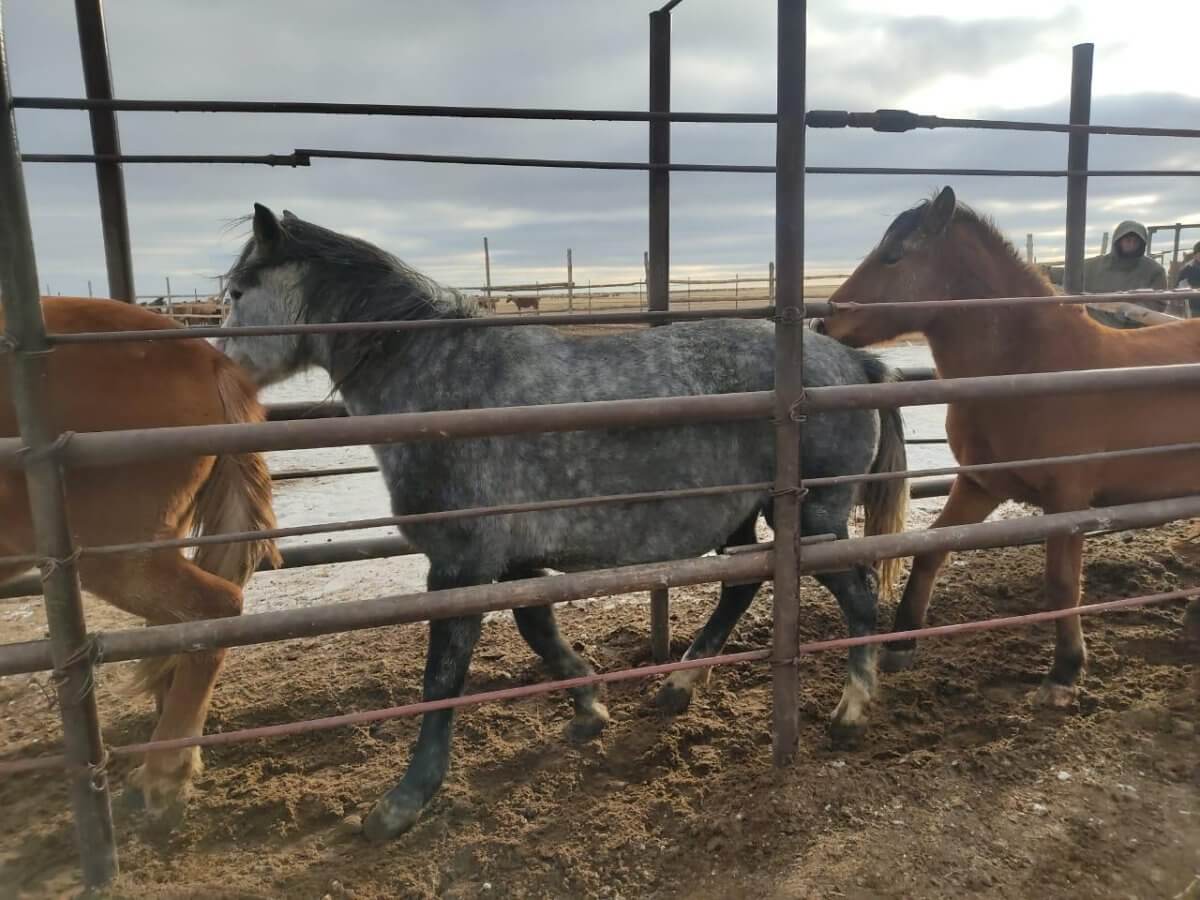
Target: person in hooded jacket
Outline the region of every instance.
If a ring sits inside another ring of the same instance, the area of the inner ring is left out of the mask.
[[[1166,272],[1160,264],[1146,255],[1147,229],[1139,222],[1127,219],[1116,226],[1109,252],[1086,259],[1083,268],[1083,291],[1087,293],[1103,293],[1147,289],[1163,291],[1167,289]],[[1156,299],[1136,300],[1130,297],[1130,301],[1151,310],[1186,318],[1190,316],[1186,301]],[[1089,307],[1089,313],[1100,322],[1113,327],[1137,327],[1137,324],[1116,312]]]

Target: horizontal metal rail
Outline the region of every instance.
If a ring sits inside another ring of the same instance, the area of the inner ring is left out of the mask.
[[[400,536],[390,535],[385,537],[359,539],[284,547],[279,549],[283,561],[278,569],[273,569],[267,560],[260,562],[257,571],[275,571],[297,568],[420,554],[416,547]],[[9,599],[39,595],[43,591],[40,575],[31,573],[0,583],[0,599]]]
[[[658,112],[639,110],[617,110],[455,106],[283,101],[96,99],[68,97],[22,96],[13,98],[14,108],[42,110],[104,110],[131,112],[301,114],[583,121],[645,122],[666,120],[675,123],[776,124],[776,113]],[[809,110],[805,116],[808,128],[866,128],[886,132],[944,128],[999,130],[1193,138],[1200,137],[1199,129],[1095,125],[944,117],[894,109],[883,109],[870,112],[855,112],[840,110]]]
[[[620,594],[659,587],[675,587],[723,580],[740,581],[770,577],[772,551],[759,551],[633,566],[419,593],[239,616],[234,619],[251,626],[238,632],[210,629],[225,620],[208,619],[184,624],[201,626],[200,631],[155,633],[152,640],[171,649],[148,655],[166,655],[221,646],[236,646],[299,637],[309,637],[382,626],[424,621],[434,617],[464,615]],[[0,646],[0,676],[51,669],[48,641],[34,641]],[[136,637],[132,646],[125,643],[128,637],[150,635],[152,627],[92,635],[92,643],[105,663],[145,656]]]
[[[1011,130],[1035,132],[1079,133],[1109,135],[1200,138],[1200,129],[1097,125],[948,117],[920,114],[900,109],[881,109],[873,112],[852,112],[841,110],[810,110],[806,117],[806,125],[811,128],[869,128],[880,132],[895,133],[919,129],[953,128],[958,129]]]
[[[331,400],[312,402],[292,402],[269,404],[265,406],[268,421],[286,421],[334,417],[345,417],[349,415],[343,403]],[[379,471],[376,466],[366,466],[326,470],[301,470],[281,472],[272,476],[279,480],[340,474],[358,474],[369,471]],[[903,381],[921,381],[937,379],[936,369],[929,367],[897,367],[895,370]],[[906,439],[907,444],[945,444],[946,438],[934,438]]]
[[[491,702],[521,699],[596,684],[652,677],[679,671],[770,660],[771,648],[753,650],[628,669],[463,695],[434,701],[421,701],[393,707],[168,740],[153,741],[107,748],[111,755],[124,756],[149,752],[233,744],[371,723]],[[1132,609],[1200,596],[1200,588],[1125,598],[1067,608],[903,631],[807,642],[797,645],[796,656],[900,640],[935,638],[1035,624],[1066,618]],[[61,754],[27,759],[0,762],[0,776],[67,767],[67,761]]]
[[[534,406],[394,414],[247,424],[190,426],[76,434],[62,438],[56,452],[64,465],[115,465],[162,457],[208,455],[411,441],[422,441],[633,426],[674,425],[769,418],[772,412],[772,392],[759,392],[540,405]],[[19,437],[0,439],[0,466],[19,467],[25,454]]]
[[[365,519],[348,520],[252,531],[232,532],[181,538],[107,545],[84,546],[77,550],[81,558],[166,549],[175,549],[236,543],[385,527],[401,527],[410,525],[610,505],[721,496],[737,493],[769,492],[772,482],[760,482],[574,498],[482,507],[465,508]],[[26,564],[31,565],[50,562],[46,558],[35,555],[0,556],[0,565]]]
[[[108,110],[128,112],[298,114],[546,120],[642,122],[666,120],[677,123],[775,124],[776,113],[658,112],[642,110],[561,109],[551,108],[449,106],[429,105],[285,101],[169,100],[96,99],[64,97],[22,96],[13,98],[14,108],[49,110]]]
[[[770,580],[774,564],[773,551],[750,552],[631,566],[295,609],[94,634],[89,640],[96,659],[110,662],[235,646],[548,604],[652,589],[720,581]],[[992,548],[1059,535],[1155,526],[1179,519],[1200,516],[1200,495],[974,524],[818,543],[804,549],[800,570],[806,573],[839,570],[880,560],[929,552]],[[49,670],[53,665],[47,640],[0,646],[0,675]]]
[[[773,411],[773,391],[410,413],[249,424],[188,426],[65,435],[55,450],[62,464],[70,466],[118,465],[158,458],[302,449],[359,444],[375,444],[637,426],[656,426],[769,418]],[[818,387],[809,389],[794,414],[834,409],[891,408],[968,400],[1200,386],[1200,363],[1161,366],[988,376],[928,381]],[[0,467],[21,467],[25,450],[19,437],[0,439]]]
[[[642,503],[770,491],[772,482],[760,482],[560,499],[485,507],[475,507],[386,517],[340,521],[262,530],[223,533],[183,538],[80,547],[81,558],[165,549],[178,549],[383,527],[402,527],[408,525],[631,503]],[[1154,446],[913,470],[860,473],[802,479],[801,487],[809,489],[842,485],[902,480],[930,476],[1013,470],[1058,465],[1074,465],[1200,451],[1200,441]],[[36,555],[0,556],[0,565],[49,563],[48,559]]]
[[[825,302],[831,310],[862,310],[904,308],[925,308],[952,309],[998,307],[1014,307],[1135,302],[1149,300],[1175,300],[1200,298],[1200,290],[1177,289],[1152,291],[1142,290],[1115,292],[1068,294],[1057,294],[1042,296],[942,299],[910,299],[879,301],[838,300]]]
[[[732,309],[587,313],[559,313],[540,315],[514,315],[398,321],[347,322],[225,327],[204,327],[127,331],[52,333],[47,336],[52,344],[62,345],[111,342],[181,340],[222,337],[391,331],[449,330],[533,325],[634,324],[717,319],[745,319],[772,318],[777,314],[774,305]],[[945,309],[1087,304],[1110,302],[1200,298],[1200,290],[1173,290],[1169,291],[1138,291],[1015,297],[897,300],[893,301],[821,300],[804,301],[805,318],[822,318],[837,310],[864,310],[913,307]]]
[[[205,339],[214,337],[261,336],[292,334],[334,334],[385,331],[416,331],[446,329],[450,330],[535,325],[570,326],[590,324],[636,324],[695,321],[714,319],[747,319],[770,318],[775,315],[775,307],[769,305],[733,309],[582,313],[556,313],[540,315],[502,315],[420,320],[322,323],[301,323],[265,326],[173,328],[152,330],[63,333],[48,334],[51,343],[60,345],[130,341],[147,341]]]
[[[646,162],[407,153],[301,148],[285,154],[240,155],[236,154],[65,154],[23,153],[21,159],[27,163],[93,164],[98,163],[134,164],[260,164],[272,166],[309,166],[312,159],[339,159],[514,167],[588,169],[597,170],[767,174],[775,173],[775,166],[695,163],[652,163]],[[811,175],[907,175],[1045,177],[1191,177],[1200,174],[1200,170],[1171,169],[1021,169],[938,167],[806,166],[805,173]]]

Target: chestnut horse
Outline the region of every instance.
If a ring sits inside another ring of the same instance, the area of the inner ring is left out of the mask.
[[[916,331],[926,335],[939,375],[946,378],[1200,362],[1200,320],[1127,330],[1109,328],[1094,321],[1079,305],[1036,305],[1023,307],[836,309],[818,328],[852,346],[864,346]],[[961,465],[1199,441],[1200,437],[1200,390],[1192,386],[1146,392],[1138,391],[949,403],[946,425],[950,448]],[[1056,291],[1044,277],[1020,259],[1013,247],[987,219],[956,203],[954,191],[946,186],[936,197],[898,215],[877,245],[829,300],[871,301],[1053,295]],[[1200,493],[1200,460],[1183,453],[1156,457],[1152,466],[1134,459],[958,475],[934,528],[981,522],[1005,499],[1027,503],[1053,513]],[[1059,618],[1053,666],[1038,693],[1038,700],[1056,708],[1072,704],[1086,655],[1080,617]],[[1079,604],[1083,535],[1061,535],[1046,541],[1046,596],[1051,608],[1072,608]],[[933,552],[917,556],[894,621],[895,632],[922,627],[936,578],[948,554]],[[915,640],[889,643],[880,664],[892,672],[912,665]],[[1200,603],[1193,599],[1184,620],[1189,635],[1200,639]]]
[[[60,345],[49,357],[47,411],[59,431],[91,432],[150,427],[255,422],[265,418],[254,388],[234,363],[204,340]],[[66,471],[68,514],[75,540],[82,546],[178,538],[190,532],[211,534],[274,528],[270,476],[260,454],[205,456],[140,463],[103,469],[75,469]],[[178,548],[82,557],[77,566],[83,587],[106,601],[153,624],[238,615],[243,605],[241,589],[264,556],[278,563],[278,553],[271,541],[202,546],[190,561]],[[214,650],[142,661],[138,666],[137,688],[156,695],[160,713],[152,739],[170,739],[200,735],[225,650]],[[41,301],[48,331],[60,333],[178,328],[178,324],[155,312],[112,300],[47,296]],[[192,779],[200,767],[199,748],[150,752],[130,777],[130,799],[143,803],[149,814],[174,818],[183,811]],[[31,555],[36,551],[24,478],[19,471],[0,471],[0,556]],[[0,436],[18,436],[7,365],[0,368]],[[27,564],[0,562],[0,583],[30,568]]]

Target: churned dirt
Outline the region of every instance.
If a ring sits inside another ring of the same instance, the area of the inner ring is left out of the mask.
[[[1086,619],[1091,658],[1078,707],[1063,714],[1036,709],[1028,702],[1050,660],[1052,625],[925,642],[915,671],[883,677],[870,732],[859,750],[834,750],[824,730],[844,678],[840,653],[803,659],[800,745],[794,766],[772,767],[769,671],[762,664],[719,669],[685,715],[667,719],[652,706],[655,680],[622,682],[607,689],[613,724],[595,744],[572,747],[561,735],[571,711],[561,694],[472,708],[458,717],[454,768],[442,792],[413,831],[387,846],[372,846],[358,833],[360,818],[402,772],[417,723],[411,719],[210,750],[189,815],[175,834],[156,833],[118,810],[122,874],[110,895],[134,898],[648,897],[891,898],[1169,898],[1184,892],[1200,870],[1200,683],[1195,652],[1180,641],[1181,604]],[[394,705],[418,699],[425,630],[414,625],[234,650],[218,688],[208,728],[217,731]],[[68,896],[77,890],[73,834],[62,776],[41,773],[0,778],[0,896]],[[1179,526],[1093,539],[1087,545],[1086,599],[1095,601],[1200,584],[1200,555]],[[1041,606],[1041,547],[960,554],[947,569],[931,617],[941,624],[1037,610]],[[598,601],[560,607],[562,630],[601,671],[648,663],[644,604]],[[58,728],[44,675],[0,681],[0,760],[53,752]],[[505,616],[487,624],[469,680],[475,691],[536,682],[544,674]],[[143,740],[152,727],[152,705],[120,696],[126,664],[103,668],[98,690],[108,743]],[[713,605],[715,586],[672,592],[676,657]],[[845,631],[835,604],[815,583],[804,583],[803,638],[837,637]],[[769,590],[765,590],[728,645],[732,652],[770,644]],[[6,641],[41,636],[37,619],[5,624]],[[123,624],[118,615],[93,602],[88,613],[95,628]],[[134,762],[124,758],[112,766],[117,787]]]

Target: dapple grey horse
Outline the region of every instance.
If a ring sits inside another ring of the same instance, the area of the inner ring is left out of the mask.
[[[775,342],[771,323],[727,320],[678,325],[581,338],[544,326],[234,337],[222,340],[221,347],[263,386],[315,365],[328,372],[353,415],[772,390]],[[610,429],[375,446],[396,515],[583,496],[772,481],[775,437],[768,421]],[[770,495],[761,491],[426,523],[405,528],[406,536],[430,558],[429,590],[532,577],[548,569],[571,571],[698,556],[724,546],[754,544],[757,515],[770,515]],[[229,274],[230,326],[463,318],[480,314],[473,301],[433,281],[371,244],[256,205],[252,235]],[[803,429],[802,459],[805,477],[904,469],[903,431],[898,413],[857,410],[812,414]],[[364,827],[373,840],[394,836],[411,827],[443,781],[449,766],[452,711],[425,714],[407,773],[374,807]],[[482,621],[474,616],[432,622],[423,694],[430,700],[460,695]],[[804,377],[807,385],[855,384],[890,379],[892,372],[875,357],[806,331]],[[592,671],[560,635],[550,606],[514,610],[518,630],[558,679]],[[836,596],[854,636],[875,632],[877,577],[863,566],[817,577]],[[874,652],[860,646],[850,651],[848,682],[833,719],[834,737],[852,737],[865,726],[865,707],[874,687]],[[804,533],[845,536],[856,493],[850,485],[814,488],[802,504]],[[686,653],[689,658],[716,655],[760,585],[723,585],[718,607]],[[903,528],[908,486],[898,480],[873,484],[861,493],[869,532],[886,533]],[[571,690],[576,715],[567,730],[575,739],[596,736],[609,720],[593,686]],[[672,675],[660,689],[658,701],[670,713],[686,709],[698,677],[695,671]]]

